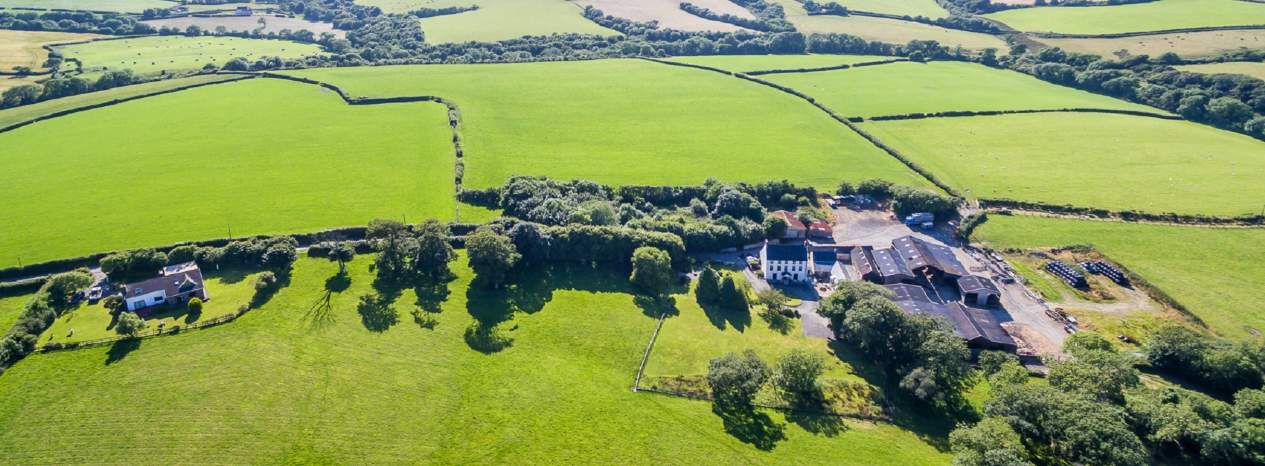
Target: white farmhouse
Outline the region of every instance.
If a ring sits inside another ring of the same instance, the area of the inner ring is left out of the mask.
[[[809,251],[805,244],[801,242],[782,245],[776,244],[771,244],[766,241],[760,255],[762,272],[765,279],[772,282],[793,283],[811,283],[813,267],[809,259]]]
[[[140,282],[124,285],[124,298],[127,310],[134,311],[150,307],[172,303],[181,303],[193,297],[197,297],[203,300],[210,299],[204,287],[203,275],[194,261],[165,267],[160,276]]]

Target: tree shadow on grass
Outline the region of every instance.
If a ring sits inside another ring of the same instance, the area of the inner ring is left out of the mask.
[[[361,296],[357,309],[365,328],[372,332],[379,333],[384,332],[399,322],[399,315],[392,305],[396,297],[383,295],[375,293],[371,293]]]
[[[768,451],[773,450],[779,442],[786,439],[783,425],[777,423],[765,413],[747,404],[716,402],[713,406],[713,412],[722,420],[725,431],[730,435],[742,442],[750,444],[761,450]]]
[[[289,286],[291,282],[291,274],[289,270],[275,272],[277,282],[273,286],[262,289],[257,289],[249,304],[250,308],[255,309],[261,307],[271,300],[279,291]]]
[[[765,321],[769,328],[782,335],[788,335],[794,327],[792,318],[778,311],[766,309],[758,314]]]
[[[339,273],[329,277],[325,282],[324,287],[328,292],[341,293],[350,287],[352,281],[349,275],[345,273]]]
[[[823,394],[819,390],[814,392],[783,395],[791,407],[786,415],[788,421],[792,422],[811,433],[828,437],[834,437],[848,429],[842,418],[838,415],[830,414],[830,408]]]
[[[680,311],[677,307],[675,298],[671,296],[656,296],[638,295],[634,297],[634,304],[640,308],[644,315],[654,318],[665,317],[673,317],[679,315]]]
[[[238,267],[230,267],[222,270],[213,271],[207,275],[211,278],[218,278],[223,284],[233,284],[238,283],[246,279],[252,271]]]
[[[703,303],[699,302],[710,323],[719,330],[724,330],[728,327],[732,327],[740,333],[744,332],[747,327],[751,325],[751,314],[749,310],[734,310],[725,308],[713,303]]]
[[[513,345],[514,339],[510,336],[505,334],[500,325],[486,325],[477,321],[465,329],[464,338],[469,347],[484,354],[491,354],[499,352]]]
[[[105,361],[105,365],[111,365],[120,361],[132,352],[139,348],[141,344],[141,339],[137,338],[127,338],[113,343],[107,353],[107,357]]]
[[[328,290],[315,300],[305,313],[304,318],[309,323],[309,329],[321,329],[326,327],[334,322],[332,310],[332,291]]]

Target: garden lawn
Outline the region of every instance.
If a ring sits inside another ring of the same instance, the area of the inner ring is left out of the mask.
[[[1232,74],[1243,75],[1259,79],[1265,80],[1265,63],[1261,62],[1225,62],[1219,63],[1176,66],[1177,70],[1192,72],[1210,74]]]
[[[1151,35],[1117,38],[1039,38],[1040,42],[1074,52],[1092,54],[1113,58],[1146,55],[1156,57],[1171,52],[1183,57],[1197,57],[1217,54],[1246,48],[1255,49],[1265,48],[1265,30],[1257,29],[1223,30]]]
[[[613,185],[639,184],[696,185],[713,176],[723,181],[764,181],[782,179],[823,188],[834,188],[840,180],[879,177],[905,183],[922,183],[902,165],[808,103],[774,89],[717,73],[638,60],[591,61],[513,64],[400,66],[363,68],[328,68],[287,72],[294,75],[336,84],[355,96],[441,95],[460,107],[465,145],[465,186],[480,188],[499,186],[512,175],[545,175],[560,179],[582,178]]]
[[[1053,32],[1067,34],[1086,34],[1090,35],[1210,27],[1257,25],[1265,24],[1265,4],[1238,0],[1158,0],[1153,2],[1123,5],[1084,7],[1043,7],[1015,9],[988,14],[984,16],[1006,24],[1017,30],[1031,32]]]
[[[889,57],[869,55],[852,55],[811,54],[807,55],[728,55],[706,56],[687,56],[670,58],[672,61],[707,66],[734,72],[746,72],[772,70],[801,69],[829,67],[867,62],[890,60],[897,57]]]
[[[708,19],[686,12],[679,7],[682,2],[675,0],[577,0],[577,6],[593,6],[607,15],[639,22],[657,21],[660,28],[687,31],[712,31],[727,32],[747,30],[732,24]],[[691,0],[693,4],[720,14],[726,14],[749,19],[755,19],[754,15],[748,10],[729,0]]]
[[[240,57],[252,61],[265,57],[296,58],[321,54],[321,48],[316,45],[283,40],[255,39],[221,36],[188,37],[184,36],[150,36],[139,38],[99,41],[55,48],[67,58],[75,58],[81,61],[85,73],[94,76],[104,71],[129,69],[138,74],[170,73],[177,71],[199,69],[208,64],[222,65],[232,59]]]
[[[1259,174],[1265,173],[1265,143],[1239,134],[1189,122],[1120,115],[1084,113],[1051,113],[875,122],[863,124],[869,132],[972,198],[1003,198],[1108,209],[1230,216],[1258,213],[1265,202],[1265,184],[1260,183]]]
[[[151,463],[188,463],[211,457],[223,463],[630,464],[947,464],[949,458],[910,433],[886,424],[852,424],[833,436],[810,434],[778,412],[758,411],[767,423],[734,425],[741,432],[776,432],[785,436],[763,451],[730,436],[707,402],[630,392],[629,388],[656,320],[636,305],[623,276],[588,270],[552,272],[547,283],[513,291],[515,307],[501,295],[467,288],[471,273],[460,263],[439,312],[427,316],[434,328],[418,326],[411,315],[418,296],[409,288],[388,307],[358,312],[359,297],[372,294],[368,257],[349,264],[349,283],[335,279],[337,264],[315,258],[297,261],[292,282],[267,303],[234,322],[209,329],[94,348],[31,355],[0,376],[0,448],[13,463],[120,463],[142,458]],[[496,351],[466,337],[468,330],[497,323],[498,334],[513,344]]]
[[[160,92],[185,86],[242,79],[241,75],[199,75],[186,78],[167,79],[131,85],[59,98],[33,104],[0,110],[0,127],[71,109],[88,106],[112,100],[130,98]]]
[[[777,74],[761,77],[766,80],[795,89],[811,96],[841,115],[869,117],[915,113],[931,113],[949,111],[1034,110],[1074,108],[1117,109],[1162,112],[1153,108],[1087,92],[1051,84],[1015,71],[1000,70],[966,62],[935,62],[925,63],[904,62],[850,69],[818,72]]]
[[[1046,248],[1089,243],[1112,260],[1130,269],[1186,306],[1213,331],[1227,337],[1242,338],[1265,330],[1265,303],[1259,292],[1265,285],[1265,250],[1260,247],[1265,238],[1265,229],[1224,229],[1016,216],[991,215],[987,223],[975,231],[973,239],[997,248]]]
[[[473,41],[492,42],[528,36],[574,33],[608,36],[620,35],[615,31],[607,29],[583,17],[581,6],[566,0],[479,0],[475,2],[468,0],[432,0],[419,6],[431,8],[440,8],[452,6],[468,6],[472,3],[477,3],[480,9],[458,14],[425,18],[420,21],[427,43],[448,43]]]
[[[328,89],[280,80],[256,79],[193,89],[56,118],[1,134],[0,180],[0,217],[10,221],[0,222],[0,265],[7,266],[105,251],[229,236],[310,231],[330,227],[362,225],[376,217],[389,217],[415,221],[430,217],[451,220],[455,209],[451,137],[444,106],[432,103],[349,106]]]
[[[8,296],[0,298],[0,335],[6,335],[18,319],[33,295],[27,294],[26,295]]]
[[[32,31],[0,30],[0,71],[11,72],[17,67],[27,67],[36,72],[47,71],[42,64],[48,59],[48,52],[41,46],[63,42],[89,39],[101,36],[93,34],[65,33],[58,32]]]
[[[240,271],[221,273],[208,270],[205,276],[205,285],[210,299],[204,302],[202,313],[192,315],[184,304],[154,308],[146,315],[147,331],[163,328],[182,327],[235,313],[241,306],[250,304],[254,291],[253,283],[256,273]],[[115,319],[100,301],[94,305],[85,302],[63,313],[41,336],[38,344],[42,346],[52,343],[64,344],[104,339],[120,338],[114,329]]]
[[[969,49],[995,48],[1006,51],[1008,45],[1001,38],[992,35],[944,28],[910,21],[858,16],[845,17],[824,15],[812,16],[807,14],[798,0],[774,0],[783,6],[788,20],[794,25],[799,32],[806,34],[818,33],[822,34],[837,33],[857,36],[869,41],[875,41],[898,44],[905,44],[912,40],[935,40],[948,47],[960,46]]]
[[[102,11],[128,13],[141,13],[146,9],[156,8],[165,9],[178,5],[178,2],[161,0],[0,0],[0,8],[54,9]]]

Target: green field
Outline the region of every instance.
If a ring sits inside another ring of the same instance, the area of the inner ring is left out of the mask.
[[[797,90],[813,97],[842,115],[868,117],[914,113],[931,113],[949,111],[1021,110],[1074,108],[1123,109],[1162,112],[1153,108],[1091,93],[1051,84],[1021,73],[962,62],[942,62],[920,63],[908,62],[833,71],[768,75],[762,78]]]
[[[560,179],[582,178],[608,184],[699,184],[710,176],[726,181],[764,181],[781,178],[822,188],[834,187],[842,179],[881,177],[905,183],[920,183],[906,168],[804,101],[767,87],[711,72],[638,60],[513,64],[404,66],[363,68],[331,68],[296,71],[288,73],[333,83],[358,96],[438,95],[453,100],[461,110],[466,151],[464,184],[471,187],[500,186],[510,175],[545,175]]]
[[[1261,62],[1224,62],[1220,63],[1190,65],[1176,66],[1177,70],[1209,74],[1234,74],[1247,76],[1265,80],[1265,63]]]
[[[814,434],[799,425],[815,425],[810,415],[790,419],[776,411],[763,411],[750,423],[737,423],[739,435],[783,436],[763,451],[728,434],[709,403],[628,390],[656,321],[628,295],[624,277],[597,270],[556,270],[506,296],[466,288],[471,274],[462,264],[430,329],[418,325],[411,316],[417,297],[411,289],[394,301],[395,323],[390,312],[360,315],[357,299],[371,291],[367,257],[350,264],[350,287],[336,293],[326,289],[338,265],[314,258],[297,262],[291,284],[264,305],[232,323],[205,330],[95,348],[32,355],[0,376],[0,446],[8,463],[56,463],[190,463],[212,458],[222,463],[635,464],[847,464],[870,465],[947,464],[948,458],[915,435],[886,424],[847,422],[839,432]],[[496,351],[465,339],[468,328],[495,324],[512,345]]]
[[[1109,209],[1232,216],[1259,212],[1265,201],[1265,184],[1260,183],[1259,174],[1265,172],[1265,144],[1249,137],[1190,122],[1117,115],[1081,113],[1054,113],[876,122],[863,125],[875,135],[972,198],[1004,198]]]
[[[107,90],[74,95],[23,106],[0,110],[0,128],[5,126],[61,111],[100,103],[112,100],[128,98],[185,86],[238,79],[242,77],[238,75],[199,75],[186,78],[167,79],[120,87]]]
[[[1238,0],[1159,0],[1154,2],[1125,5],[1082,7],[1043,7],[1016,9],[989,14],[984,16],[1004,23],[1020,31],[1037,32],[1052,32],[1068,34],[1103,34],[1154,31],[1206,27],[1257,25],[1265,24],[1265,4]]]
[[[102,41],[58,47],[65,57],[78,59],[83,63],[83,72],[93,75],[108,70],[130,69],[137,74],[170,73],[176,71],[200,69],[207,64],[222,65],[231,59],[240,57],[251,61],[264,57],[296,58],[320,54],[321,50],[318,45],[281,40],[250,39],[222,36],[189,37],[183,36],[152,36],[140,38]]]
[[[808,55],[738,55],[716,56],[686,56],[670,58],[672,61],[707,66],[735,72],[743,72],[790,69],[818,68],[877,61],[890,60],[898,57],[891,57],[868,55],[848,55],[810,54]]]
[[[432,103],[348,106],[333,93],[313,86],[277,80],[258,79],[199,88],[66,116],[0,134],[4,171],[0,171],[0,217],[10,221],[0,222],[0,264],[7,266],[110,250],[210,238],[251,234],[308,231],[337,226],[361,225],[376,217],[451,219],[454,211],[453,154],[444,106]]]
[[[29,295],[21,295],[19,296],[9,296],[0,298],[0,335],[6,335],[20,316],[31,296]]]
[[[850,10],[879,13],[902,16],[937,18],[949,17],[949,13],[934,0],[838,0],[837,2]],[[784,3],[791,0],[783,0],[778,3]]]
[[[1004,40],[992,35],[943,28],[915,22],[889,19],[857,16],[842,17],[836,16],[808,16],[800,3],[794,0],[776,0],[784,7],[787,19],[803,34],[822,33],[837,33],[853,35],[867,40],[899,44],[905,44],[912,40],[935,40],[946,46],[952,47],[959,46],[970,49],[996,48],[1000,50],[1007,50],[1007,45]]]
[[[420,23],[428,43],[447,43],[473,41],[483,41],[490,42],[517,38],[528,35],[548,35],[556,33],[578,33],[608,36],[619,35],[614,31],[604,28],[582,16],[582,8],[567,0],[478,0],[478,10],[452,15],[441,16],[422,19]],[[467,6],[471,4],[471,0],[432,0],[419,2],[421,7],[438,8],[453,6]]]
[[[0,0],[0,8],[56,9],[103,11],[130,13],[142,13],[145,9],[156,8],[169,8],[178,4],[177,2],[162,0]]]
[[[1114,222],[992,215],[986,223],[976,231],[973,238],[998,248],[1045,248],[1078,244],[1092,244],[1100,251],[1160,288],[1188,308],[1210,328],[1223,336],[1238,338],[1265,330],[1265,305],[1260,298],[1260,291],[1265,285],[1265,250],[1259,246],[1265,239],[1265,229],[1223,229]]]
[[[1040,42],[1074,52],[1092,54],[1108,57],[1125,57],[1141,55],[1156,57],[1171,52],[1183,57],[1197,57],[1244,49],[1258,49],[1265,48],[1265,30],[1257,29],[1244,29],[1242,30],[1225,30],[1149,35],[1133,37],[1115,38],[1039,38]]]

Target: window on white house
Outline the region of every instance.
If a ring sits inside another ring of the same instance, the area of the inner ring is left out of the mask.
[[[153,302],[158,303],[163,301],[165,297],[161,296],[157,296],[153,298]]]

